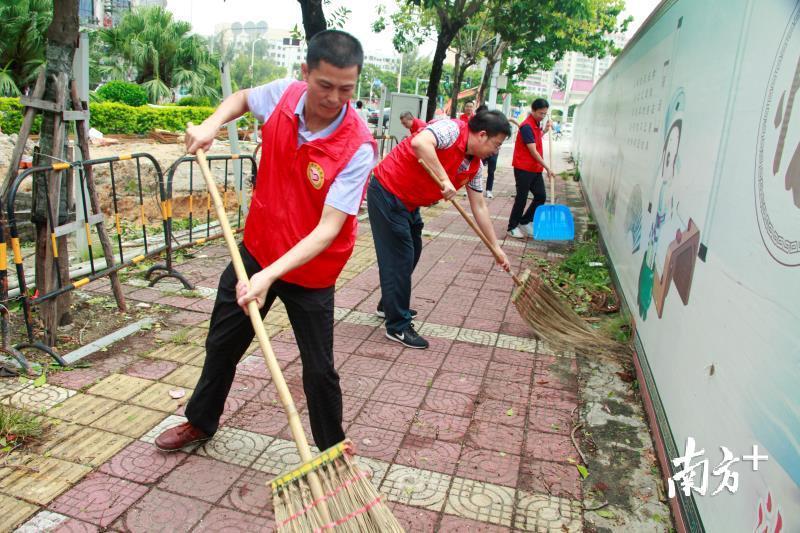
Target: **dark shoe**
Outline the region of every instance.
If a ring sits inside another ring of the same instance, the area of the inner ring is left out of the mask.
[[[211,437],[193,426],[190,423],[186,422],[169,429],[161,433],[155,440],[155,445],[159,450],[169,452],[176,451],[188,445],[205,441],[211,438]]]
[[[376,315],[380,317],[381,318],[385,318],[385,313],[383,309],[383,306],[379,303],[378,307],[377,308]],[[410,315],[412,319],[416,317],[418,313],[417,310],[413,309],[409,309]]]
[[[400,343],[409,348],[420,349],[425,349],[429,347],[429,342],[417,334],[413,326],[414,325],[409,325],[405,330],[399,333],[392,333],[388,331],[386,333],[386,337]]]

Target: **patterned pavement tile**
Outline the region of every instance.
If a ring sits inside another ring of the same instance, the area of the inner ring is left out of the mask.
[[[475,397],[467,394],[436,389],[430,389],[423,404],[423,408],[441,413],[463,417],[471,417],[475,407]]]
[[[400,503],[390,502],[389,507],[395,517],[404,529],[409,532],[420,533],[432,533],[436,531],[435,525],[438,518],[438,513],[428,510],[401,504]]]
[[[189,531],[196,524],[210,508],[209,504],[197,500],[163,491],[156,488],[147,494],[132,508],[128,512],[122,521],[118,522],[119,528],[128,531],[140,531],[169,533]]]
[[[263,518],[274,519],[274,513],[272,505],[272,495],[267,483],[275,476],[255,470],[247,469],[239,478],[220,502],[220,505],[242,512],[257,515]]]
[[[477,395],[481,385],[482,377],[470,374],[458,372],[440,371],[432,383],[433,388],[473,395]]]
[[[281,406],[268,405],[255,401],[251,401],[234,414],[227,422],[227,426],[241,429],[250,432],[273,436],[277,435],[288,425],[286,414]]]
[[[486,378],[494,380],[509,381],[525,384],[530,384],[532,369],[528,367],[512,365],[493,361],[489,365],[486,371]]]
[[[203,444],[197,451],[198,455],[207,456],[224,462],[246,467],[250,466],[266,448],[273,439],[256,433],[230,427],[222,427],[215,434],[212,439]]]
[[[412,423],[409,434],[419,436],[454,442],[463,442],[470,424],[470,419],[465,417],[461,417],[420,409]]]
[[[80,424],[88,425],[114,409],[120,404],[118,402],[105,398],[83,394],[77,394],[51,410],[47,415]]]
[[[129,437],[136,438],[140,437],[166,417],[165,413],[127,404],[122,404],[107,414],[102,416],[90,426],[114,433],[118,433]]]
[[[46,510],[42,510],[31,518],[21,526],[15,530],[15,533],[38,533],[46,531],[53,531],[61,524],[70,518],[66,516]],[[2,519],[0,519],[0,530],[5,531],[12,531],[12,527],[5,528]],[[0,502],[3,502],[5,496],[0,495]],[[3,509],[11,508],[4,504]]]
[[[91,467],[74,464],[51,457],[38,457],[22,454],[14,454],[5,459],[8,466],[0,468],[0,491],[41,505],[45,505],[91,471]]]
[[[441,351],[412,349],[408,348],[403,350],[396,360],[394,364],[405,364],[421,366],[434,369],[438,369],[442,364],[447,354]],[[430,342],[434,339],[428,338],[427,340]]]
[[[270,375],[263,357],[259,355],[257,356],[252,355],[241,358],[242,359],[237,366],[237,375],[242,375],[254,377],[262,380],[266,380],[270,379]]]
[[[535,364],[537,357],[528,352],[512,350],[498,347],[494,351],[492,360],[494,362],[529,368],[533,368]]]
[[[22,409],[38,412],[50,409],[54,406],[60,404],[77,393],[72,390],[47,384],[43,385],[39,387],[35,387],[29,382],[28,386],[21,388],[9,396],[3,399],[1,403]]]
[[[542,407],[531,408],[529,417],[530,421],[528,430],[532,431],[547,432],[568,435],[571,433],[573,421],[571,413],[566,411],[560,411]]]
[[[469,519],[506,526],[510,526],[514,506],[515,490],[510,488],[456,477],[450,490],[445,512]]]
[[[352,424],[348,429],[347,436],[354,444],[358,455],[390,462],[394,459],[403,437],[402,433],[360,425],[361,424]]]
[[[173,492],[203,500],[212,503],[217,501],[225,494],[244,471],[243,468],[204,457],[190,456],[187,460],[172,471],[159,483],[158,487]]]
[[[460,328],[458,327],[425,322],[420,325],[417,329],[419,334],[424,337],[428,336],[454,340],[458,337]]]
[[[46,418],[42,418],[42,435],[25,447],[29,453],[42,455],[75,433],[82,428],[82,426],[57,419]]]
[[[132,441],[131,438],[88,427],[81,429],[49,450],[50,454],[54,457],[82,465],[97,467]]]
[[[533,531],[540,532],[555,531],[578,532],[583,530],[581,515],[581,506],[580,502],[548,495],[527,493],[520,491],[516,509],[515,527],[523,531]]]
[[[352,355],[341,367],[340,373],[349,373],[360,376],[378,379],[383,378],[392,365],[391,362],[371,357],[367,357],[356,355]]]
[[[434,336],[426,339],[429,341],[429,348],[426,350],[413,350],[418,352],[422,351],[423,352],[439,352],[438,356],[443,361],[444,355],[449,352],[454,342],[452,339],[444,337],[436,337]]]
[[[405,437],[397,456],[396,463],[421,469],[434,471],[449,474],[453,474],[456,469],[461,448],[460,444],[413,435],[409,435]]]
[[[467,357],[474,358],[486,361],[490,359],[493,348],[478,344],[466,342],[457,341],[452,344],[449,354],[459,357]]]
[[[359,311],[350,311],[343,319],[345,322],[370,326],[380,326],[383,324],[383,320],[374,313],[366,313]]]
[[[508,335],[500,334],[499,333],[496,346],[499,348],[505,348],[513,350],[526,352],[532,354],[537,353],[537,341],[533,339],[512,336]]]
[[[478,421],[477,420],[472,422],[468,435],[468,440],[469,444],[477,448],[481,448],[503,452],[516,455],[521,455],[524,433],[524,429],[495,423]]]
[[[238,374],[235,378],[228,396],[231,397],[238,398],[246,401],[251,399],[257,395],[265,386],[269,386],[271,382],[266,380],[262,380],[248,375]]]
[[[384,338],[381,342],[369,341],[371,340],[363,341],[353,352],[354,354],[386,361],[394,361],[403,350],[403,346],[398,343],[390,341]]]
[[[366,399],[343,395],[343,422],[350,423],[354,421],[359,415],[363,407],[367,401]]]
[[[488,354],[483,357],[476,357],[460,354],[455,351],[451,350],[443,362],[441,369],[442,371],[459,372],[483,377],[485,371],[489,362]]]
[[[580,500],[582,496],[581,477],[575,465],[532,459],[523,459],[520,471],[520,488],[533,492]]]
[[[185,388],[193,388],[197,385],[201,372],[201,368],[189,365],[185,365],[180,367],[162,379],[163,382]]]
[[[530,387],[527,383],[520,383],[504,380],[485,379],[482,386],[482,394],[489,399],[512,401],[515,403],[524,404],[528,403]]]
[[[424,387],[410,385],[405,383],[383,380],[374,391],[371,396],[371,400],[385,402],[413,408],[417,408],[422,402],[428,390]]]
[[[133,403],[147,408],[170,413],[174,412],[190,398],[193,390],[162,383],[155,383],[134,397],[130,401]],[[185,395],[179,399],[173,399],[170,395],[171,390],[184,389]]]
[[[273,524],[264,524],[264,520],[257,517],[229,509],[219,508],[215,508],[205,515],[199,524],[193,531],[200,532],[209,532],[216,533],[223,532],[227,533],[246,532],[262,532],[271,530]]]
[[[510,530],[504,527],[475,521],[451,515],[444,514],[438,529],[438,533],[462,533],[466,532],[473,533],[505,533]]]
[[[578,400],[577,393],[570,391],[566,391],[541,387],[535,387],[531,395],[530,405],[537,408],[541,407],[550,410],[556,410],[572,412],[578,405]]]
[[[448,487],[451,481],[451,476],[436,472],[432,472],[410,467],[394,464],[389,469],[381,486],[381,490],[389,500],[412,506],[428,509],[439,513],[444,506]]]
[[[357,338],[341,336],[334,336],[334,351],[339,352],[350,353],[354,353],[363,342],[365,342],[364,340]]]
[[[550,433],[537,432],[533,430],[529,430],[526,435],[525,451],[525,455],[531,458],[549,461],[564,462],[570,458],[577,459],[577,453],[569,436]]]
[[[372,393],[378,385],[379,381],[378,379],[359,376],[358,375],[342,374],[340,377],[340,386],[344,394],[361,398],[369,398]]]
[[[49,384],[75,390],[81,389],[105,377],[109,373],[104,371],[93,368],[82,368],[72,370],[50,373],[47,378]]]
[[[199,355],[205,354],[205,348],[191,344],[180,345],[168,344],[154,351],[147,355],[148,358],[172,361],[181,364],[186,364]]]
[[[495,333],[465,328],[461,328],[456,338],[456,340],[489,346],[493,346],[496,344],[498,335]]]
[[[169,453],[162,452],[152,445],[141,441],[135,441],[114,456],[100,467],[98,471],[135,482],[148,484],[156,482],[163,476],[171,471],[186,458],[187,454],[180,451]]]
[[[516,487],[520,466],[521,457],[501,452],[465,447],[458,462],[458,469],[456,474],[461,477],[511,487]]]
[[[11,531],[35,513],[39,508],[34,505],[12,497],[0,494],[0,507],[3,511],[0,515],[0,531]],[[33,533],[37,533],[42,529],[28,528]],[[35,517],[30,522],[35,522]]]
[[[109,398],[120,401],[125,401],[139,393],[152,384],[152,381],[127,375],[119,374],[112,374],[90,388],[87,392],[94,395]]]
[[[148,491],[146,487],[127,480],[109,476],[102,473],[92,473],[74,487],[58,498],[50,506],[51,510],[103,527],[109,525]]]
[[[415,385],[429,387],[432,383],[437,369],[418,365],[411,365],[397,362],[391,366],[384,379]]]
[[[135,363],[126,369],[125,374],[132,376],[152,380],[157,380],[168,374],[178,367],[178,363],[172,362],[173,361],[144,359]]]
[[[366,457],[356,457],[354,463],[359,470],[369,472],[370,479],[375,489],[378,490],[390,465],[389,463]]]
[[[256,460],[252,466],[255,469],[272,475],[273,477],[284,472],[294,469],[301,463],[300,458],[295,442],[276,438],[270,444],[267,448]],[[317,448],[312,446],[311,449],[312,456],[320,452]]]
[[[364,405],[360,415],[354,421],[358,424],[378,428],[382,428],[403,433],[407,431],[411,424],[416,412],[415,408],[402,406],[380,402],[371,401],[367,401]]]
[[[493,400],[483,400],[476,408],[474,416],[475,420],[497,423],[522,428],[525,422],[525,415],[527,410],[525,406],[513,403],[509,401]]]
[[[363,340],[369,337],[374,332],[375,328],[369,326],[344,322],[339,322],[334,329],[334,336],[344,336]]]

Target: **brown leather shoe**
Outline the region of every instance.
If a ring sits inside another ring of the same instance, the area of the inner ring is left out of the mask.
[[[155,440],[155,446],[160,450],[168,452],[176,451],[188,445],[205,441],[211,437],[195,427],[188,422],[186,422],[162,432]]]

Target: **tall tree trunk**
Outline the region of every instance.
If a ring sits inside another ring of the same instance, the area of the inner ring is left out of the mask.
[[[451,31],[447,28],[443,28],[438,35],[437,44],[431,68],[427,92],[428,104],[426,114],[426,121],[430,121],[433,117],[437,106],[438,88],[441,79],[443,68],[443,63],[446,56],[446,52],[456,33],[455,31]]]
[[[53,20],[47,31],[46,65],[45,76],[46,84],[43,100],[54,102],[69,102],[66,93],[79,33],[78,16],[78,0],[54,0]],[[49,172],[34,178],[34,220],[39,221],[39,234],[43,233],[41,220],[47,220],[47,201],[45,195],[49,195],[53,223],[58,224],[66,222],[67,206],[66,179],[61,179],[62,172]],[[44,111],[40,133],[40,151],[45,165],[64,159],[64,125],[60,114]],[[44,342],[51,346],[55,344],[58,325],[69,318],[70,298],[68,293],[42,305],[42,314],[47,336]],[[37,238],[36,262],[45,279],[36,281],[39,293],[43,295],[55,289],[59,272],[53,265],[53,251],[46,238],[44,244]],[[69,260],[62,237],[57,245],[61,250],[60,256],[62,262]],[[70,282],[62,279],[64,283]]]
[[[316,34],[327,29],[327,23],[324,14],[322,3],[323,0],[298,0],[301,7],[304,30],[307,42]]]

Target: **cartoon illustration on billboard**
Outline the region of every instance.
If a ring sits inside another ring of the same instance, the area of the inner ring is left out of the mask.
[[[680,199],[673,192],[673,185],[680,168],[679,157],[683,124],[683,113],[685,106],[685,95],[682,89],[678,89],[667,109],[665,124],[665,136],[654,189],[657,193],[648,206],[648,211],[652,216],[647,245],[640,270],[638,286],[638,308],[640,316],[646,321],[651,302],[655,303],[657,314],[661,319],[665,300],[673,281],[684,305],[688,303],[695,263],[700,241],[700,232],[692,218],[685,218],[680,211]],[[673,240],[667,240],[673,235]]]
[[[624,224],[626,233],[629,233],[631,237],[631,253],[634,254],[639,251],[641,243],[642,223],[642,192],[640,184],[635,184],[629,197]]]
[[[612,167],[609,185],[604,200],[604,205],[609,221],[613,220],[616,212],[617,197],[619,185],[622,179],[622,173],[624,165],[624,155],[621,149],[618,149],[617,154]]]

